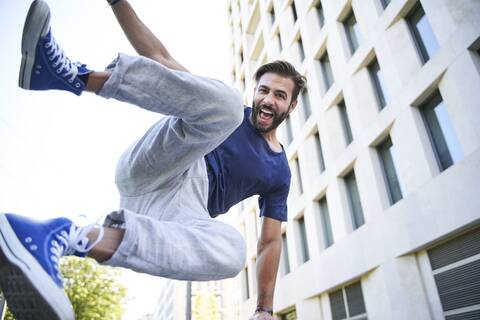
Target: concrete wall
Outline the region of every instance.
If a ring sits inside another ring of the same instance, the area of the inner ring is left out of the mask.
[[[314,6],[317,1],[295,0],[299,20],[294,24],[290,5],[293,1],[267,0],[230,0],[233,28],[232,53],[249,52],[249,46],[255,46],[240,31],[240,23],[246,25],[257,9],[261,17],[256,27],[261,30],[263,51],[255,54],[258,61],[251,62],[247,55],[243,64],[236,58],[234,83],[238,85],[242,77],[247,80],[246,102],[250,103],[254,84],[250,77],[259,61],[281,58],[295,62],[299,70],[308,76],[313,115],[306,122],[302,121],[299,107],[291,114],[295,139],[287,148],[288,159],[299,159],[304,190],[302,195],[292,191],[289,200],[289,222],[285,224],[292,272],[278,278],[274,308],[278,313],[296,307],[298,319],[331,319],[328,292],[356,280],[361,280],[368,319],[442,319],[443,315],[425,249],[442,239],[480,222],[480,200],[477,195],[480,185],[480,107],[480,58],[478,51],[480,32],[480,2],[473,0],[420,0],[441,49],[427,63],[423,64],[405,18],[417,2],[409,0],[393,0],[384,11],[379,0],[322,0],[326,21],[324,26],[320,28]],[[463,159],[444,171],[440,171],[418,107],[437,89],[441,94],[463,154]],[[390,206],[380,163],[374,147],[389,134],[396,151],[396,170],[402,185],[403,199]],[[353,229],[342,176],[354,168],[366,223],[358,229]],[[366,66],[375,58],[380,64],[388,90],[389,102],[380,112]],[[341,22],[351,7],[354,11],[363,40],[353,56],[349,53],[347,39]],[[335,244],[325,250],[316,200],[326,195],[328,202]],[[253,220],[244,218],[256,213],[256,198],[244,201],[239,223],[246,226],[249,262],[255,258],[255,234],[251,231]],[[299,238],[295,218],[304,215],[311,260],[301,265],[299,259]],[[332,87],[326,92],[317,60],[326,49],[329,54],[335,80]],[[354,139],[350,145],[345,145],[337,104],[343,100],[346,104]],[[319,131],[327,170],[320,173],[313,134]],[[295,39],[302,36],[306,57],[302,64],[295,48]],[[256,296],[243,303],[242,318],[247,318],[256,304]],[[267,12],[274,5],[277,21],[272,25]],[[282,38],[283,50],[279,51],[276,36],[279,32]],[[283,127],[279,136],[286,145]]]

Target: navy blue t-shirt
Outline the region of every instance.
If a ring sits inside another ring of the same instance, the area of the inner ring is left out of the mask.
[[[259,131],[250,123],[251,108],[245,108],[243,122],[221,145],[205,156],[209,180],[209,187],[208,210],[212,217],[225,213],[235,204],[253,195],[259,195],[260,216],[264,216],[283,221],[287,221],[287,200],[291,178],[291,174],[285,152],[282,146],[282,152],[273,151]]]

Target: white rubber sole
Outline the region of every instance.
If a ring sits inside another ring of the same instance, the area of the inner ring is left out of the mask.
[[[22,48],[21,46],[22,56],[19,77],[19,86],[25,89],[30,89],[30,84],[32,72],[34,67],[34,63],[36,48],[39,38],[46,35],[49,29],[50,21],[50,10],[46,2],[39,0],[35,0],[30,6],[24,26],[22,38]]]
[[[0,285],[6,298],[8,307],[15,316],[17,320],[30,320],[34,319],[43,320],[75,320],[74,312],[71,304],[63,289],[58,286],[50,277],[36,260],[25,248],[19,240],[14,232],[7,219],[5,214],[0,214]]]

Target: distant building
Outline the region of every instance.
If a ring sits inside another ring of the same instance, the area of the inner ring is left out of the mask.
[[[244,92],[245,103],[251,105],[254,87],[252,76],[260,64],[277,59],[285,59],[294,63],[309,80],[309,91],[299,97],[299,105],[278,131],[292,169],[292,182],[289,203],[289,222],[283,226],[283,251],[275,298],[274,310],[280,319],[322,320],[339,319],[480,319],[480,8],[480,0],[227,0],[232,38],[232,77],[234,85]],[[246,268],[237,279],[242,289],[240,319],[248,319],[256,305],[256,244],[260,229],[257,199],[252,197],[235,207],[238,227],[246,237],[248,249]]]

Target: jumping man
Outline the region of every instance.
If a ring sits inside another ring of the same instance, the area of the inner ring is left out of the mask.
[[[0,285],[16,319],[69,320],[76,318],[64,290],[59,269],[59,259],[65,255],[88,256],[102,264],[123,267],[139,272],[172,279],[198,281],[218,280],[233,277],[241,271],[245,263],[245,243],[240,233],[234,228],[215,219],[237,203],[253,195],[258,195],[262,229],[258,243],[257,266],[258,300],[252,319],[272,319],[274,289],[281,250],[281,222],[287,220],[287,200],[291,176],[284,149],[276,137],[276,129],[297,105],[297,97],[306,84],[304,79],[289,62],[275,61],[261,66],[255,73],[256,83],[252,108],[243,106],[241,95],[235,90],[219,81],[193,75],[170,55],[164,46],[139,19],[127,0],[111,0],[111,7],[122,29],[139,56],[120,55],[103,71],[91,71],[86,65],[70,61],[53,37],[50,25],[50,10],[43,0],[34,0],[27,15],[22,38],[22,57],[19,85],[26,90],[66,90],[78,95],[87,92],[129,103],[150,111],[165,115],[123,153],[116,168],[116,183],[121,196],[120,208],[108,215],[103,225],[77,226],[68,218],[56,218],[41,222],[14,214],[0,214]]]

